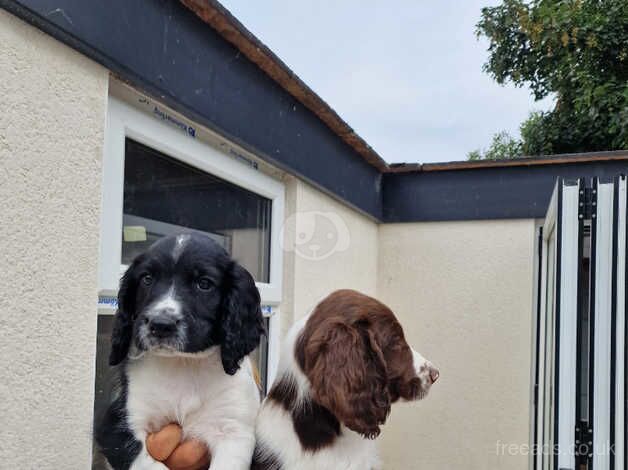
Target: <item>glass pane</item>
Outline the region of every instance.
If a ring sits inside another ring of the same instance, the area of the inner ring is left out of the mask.
[[[257,282],[269,282],[269,268],[271,200],[190,166],[130,139],[126,139],[124,189],[122,264],[128,264],[152,243],[161,237],[186,231],[199,231],[210,235],[250,272]]]
[[[589,221],[584,225],[583,244],[583,251],[580,269],[579,301],[581,306],[579,331],[580,338],[579,361],[579,381],[578,385],[579,397],[579,407],[577,417],[582,421],[590,421],[590,405],[589,388],[590,380],[589,376],[590,368],[590,345],[591,333],[590,310],[590,270],[591,240],[590,223]]]
[[[113,315],[98,315],[97,328],[97,344],[95,384],[94,415],[94,424],[99,422],[112,398],[112,394],[114,383],[114,369],[109,366],[108,362],[108,358],[110,350],[110,343],[113,324]],[[94,442],[93,449],[93,454],[92,470],[106,470],[110,468],[106,463],[105,460]]]
[[[549,238],[547,246],[547,273],[545,317],[546,323],[545,329],[546,333],[545,358],[544,401],[543,460],[543,469],[549,470],[553,468],[554,446],[554,359],[554,339],[556,334],[555,327],[555,285],[556,253],[555,246],[556,242],[555,231]]]

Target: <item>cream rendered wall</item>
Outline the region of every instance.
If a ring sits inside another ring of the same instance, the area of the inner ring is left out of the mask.
[[[282,332],[286,331],[294,321],[304,316],[327,294],[341,288],[352,288],[371,295],[376,295],[376,283],[378,226],[372,220],[340,203],[301,180],[291,177],[285,177],[286,193],[286,219],[283,226],[284,274],[283,290],[284,296],[281,306]]]
[[[0,9],[0,202],[0,329],[2,336],[0,343],[0,422],[0,467],[10,469],[84,469],[90,466],[96,326],[97,278],[101,161],[108,80],[108,71]]]
[[[531,340],[533,302],[534,220],[500,220],[460,222],[395,224],[379,226],[378,297],[394,310],[405,328],[408,341],[440,368],[441,376],[431,395],[423,403],[395,405],[380,442],[386,469],[399,470],[423,469],[446,470],[462,468],[478,470],[497,469],[528,469],[528,461],[525,447],[511,457],[511,450],[501,451],[500,444],[523,446],[529,444]]]

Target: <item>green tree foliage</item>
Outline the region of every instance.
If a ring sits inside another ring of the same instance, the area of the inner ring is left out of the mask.
[[[487,150],[483,151],[478,150],[470,152],[468,155],[468,160],[477,160],[488,159],[492,160],[501,159],[508,159],[515,158],[521,155],[521,142],[512,137],[508,132],[503,131],[494,135],[493,139],[490,146]]]
[[[521,126],[521,140],[518,145],[508,145],[508,150],[518,151],[518,155],[529,155],[623,149],[628,149],[628,0],[503,0],[501,5],[482,9],[482,17],[477,26],[477,34],[489,40],[489,58],[483,69],[501,84],[511,83],[519,87],[529,87],[537,100],[553,94],[556,98],[556,107],[550,111],[533,113]],[[470,157],[485,158],[496,154],[492,147],[486,152],[471,152]],[[498,147],[503,147],[499,133],[494,140]]]

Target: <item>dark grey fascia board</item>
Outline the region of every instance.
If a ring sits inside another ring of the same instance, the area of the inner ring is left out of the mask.
[[[385,174],[383,180],[383,223],[429,221],[533,218],[544,218],[556,180],[560,177],[570,179],[613,176],[628,173],[628,159],[546,165],[486,168],[461,170],[396,173]]]
[[[271,164],[310,183],[376,220],[381,220],[381,173],[338,136],[313,113],[293,97],[208,25],[177,0],[0,0],[1,7],[106,67],[124,81],[246,149]]]

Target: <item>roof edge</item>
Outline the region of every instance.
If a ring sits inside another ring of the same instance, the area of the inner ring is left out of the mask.
[[[596,152],[561,154],[542,156],[521,157],[513,159],[499,160],[457,161],[438,163],[398,163],[390,164],[388,169],[384,173],[402,173],[471,170],[490,168],[498,168],[522,166],[554,165],[561,164],[595,162],[611,160],[628,160],[628,150],[621,150],[617,151]]]
[[[222,5],[217,0],[179,0],[184,5],[215,30],[291,95],[312,112],[332,130],[337,135],[371,165],[383,172],[388,171],[389,166],[383,158],[361,137],[319,96],[296,75],[286,64],[254,35]]]

